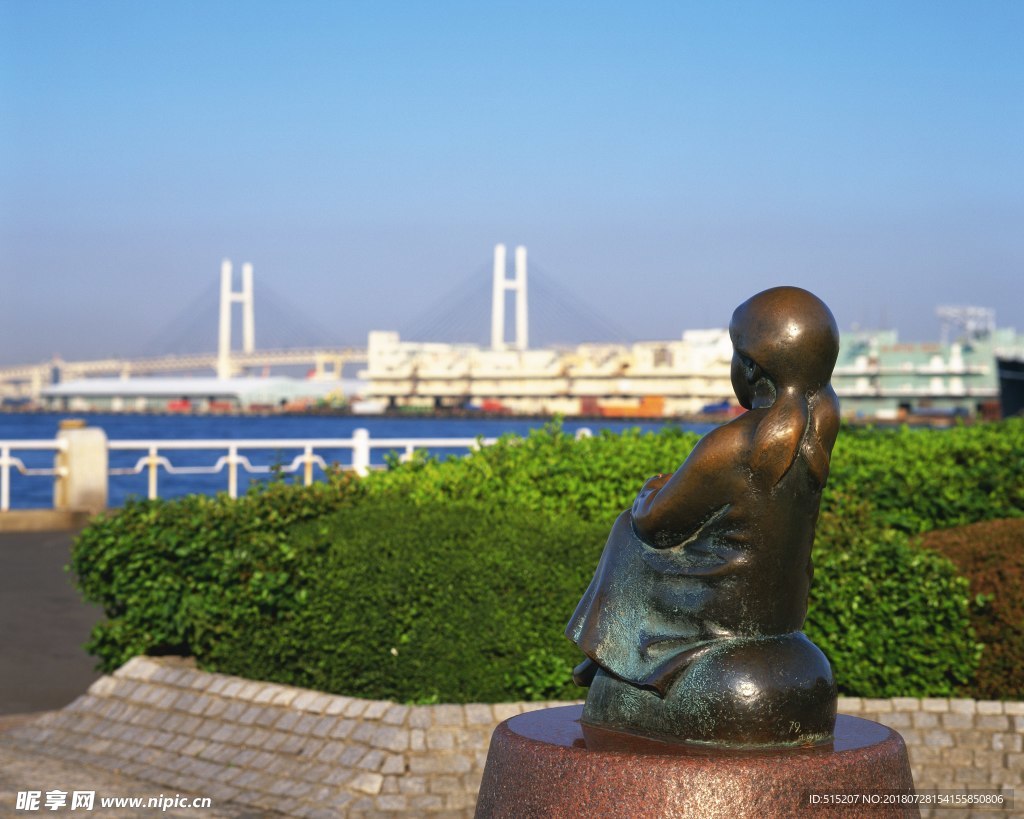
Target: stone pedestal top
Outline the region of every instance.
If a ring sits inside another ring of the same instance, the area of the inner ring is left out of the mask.
[[[839,715],[834,741],[816,746],[759,750],[715,748],[690,744],[662,742],[581,725],[582,706],[570,706],[518,715],[500,724],[493,733],[477,807],[477,817],[706,817],[830,815],[849,807],[880,815],[911,817],[920,815],[916,807],[899,803],[899,794],[913,794],[913,782],[905,745],[897,732],[872,721]]]

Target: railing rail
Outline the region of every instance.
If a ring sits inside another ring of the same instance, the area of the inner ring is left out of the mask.
[[[65,472],[62,467],[27,467],[22,459],[12,455],[12,451],[49,451],[57,453],[67,450],[67,443],[59,438],[49,440],[0,440],[0,511],[7,511],[10,507],[10,480],[12,467],[24,476],[47,476],[58,477]]]
[[[339,468],[364,476],[371,470],[385,468],[371,457],[374,451],[398,452],[401,460],[409,460],[417,450],[472,450],[495,443],[496,438],[392,437],[372,438],[366,429],[357,429],[347,438],[201,439],[137,439],[105,440],[100,437],[107,454],[139,452],[139,458],[132,464],[119,457],[96,475],[95,480],[107,487],[110,477],[146,474],[147,478],[147,496],[152,500],[159,496],[161,470],[166,475],[214,475],[227,472],[227,491],[232,498],[239,496],[239,475],[300,474],[306,486],[313,482],[316,467],[326,472],[330,467],[324,453],[351,452],[347,463],[338,464]],[[9,511],[12,469],[25,476],[48,477],[60,482],[76,471],[74,458],[69,458],[68,438],[59,437],[48,440],[0,440],[0,511]],[[174,455],[186,451],[223,453],[211,464],[184,463]],[[52,467],[35,464],[27,466],[24,460],[12,453],[48,452],[55,454]],[[254,452],[286,453],[287,463],[260,463]],[[580,429],[576,437],[589,436],[590,430]]]
[[[315,466],[326,471],[330,466],[316,450],[351,450],[351,463],[338,465],[341,469],[353,471],[361,476],[384,466],[372,463],[371,454],[373,450],[399,451],[402,459],[409,459],[417,449],[473,449],[494,443],[497,438],[371,438],[366,430],[359,429],[349,438],[295,439],[239,439],[159,440],[155,439],[113,440],[108,442],[109,451],[139,451],[144,453],[133,466],[109,468],[108,474],[114,476],[148,473],[148,498],[158,498],[158,475],[161,468],[169,475],[212,475],[227,470],[228,492],[231,498],[237,498],[239,469],[251,475],[296,474],[301,470],[304,486],[312,483]],[[176,465],[162,452],[179,451],[222,451],[226,453],[211,465]],[[260,450],[265,451],[302,450],[286,464],[255,465],[242,451]]]
[[[53,478],[57,488],[60,481],[81,478],[93,488],[93,497],[107,498],[111,477],[146,474],[146,497],[154,500],[160,497],[160,475],[214,475],[227,472],[227,491],[231,498],[239,498],[240,475],[301,474],[303,484],[307,486],[313,482],[315,469],[330,470],[327,452],[349,451],[348,463],[337,464],[338,468],[363,476],[375,469],[385,469],[384,464],[374,462],[373,451],[384,450],[398,452],[400,461],[408,461],[418,449],[436,450],[453,449],[471,450],[497,442],[498,438],[372,438],[367,429],[355,429],[350,438],[216,438],[180,439],[141,438],[107,440],[100,430],[92,429],[92,462],[76,466],[77,456],[67,436],[88,430],[73,430],[50,440],[0,440],[0,513],[10,510],[11,469],[22,475]],[[212,464],[182,463],[182,457],[174,457],[185,452],[222,452]],[[54,452],[52,466],[39,466],[39,455],[29,467],[24,460],[12,454],[16,452]],[[270,452],[291,459],[284,463],[259,463],[253,452]],[[133,464],[124,458],[110,459],[115,452],[134,452],[140,454]],[[580,438],[590,436],[591,430],[583,428],[574,433]],[[68,493],[54,491],[54,505],[59,497]]]

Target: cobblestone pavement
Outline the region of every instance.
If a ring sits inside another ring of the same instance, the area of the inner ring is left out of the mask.
[[[116,771],[105,770],[85,763],[72,763],[30,751],[12,737],[0,732],[0,817],[69,816],[112,817],[116,819],[155,819],[159,817],[173,817],[177,819],[257,819],[283,816],[276,812],[251,809],[214,801],[211,808],[171,808],[165,811],[158,807],[130,808],[99,808],[99,797],[173,797],[178,794],[165,787],[126,776]],[[39,811],[16,810],[18,791],[41,791],[58,790],[70,793],[74,791],[96,791],[95,809],[90,812],[79,809],[71,811],[69,805],[55,811],[45,810],[45,797]],[[0,731],[24,720],[0,720]],[[201,793],[181,793],[182,796],[195,797],[205,795]]]

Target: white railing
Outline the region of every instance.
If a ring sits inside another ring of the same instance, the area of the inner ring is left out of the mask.
[[[11,451],[50,451],[56,453],[66,450],[66,442],[59,439],[52,440],[8,440],[0,441],[0,511],[7,511],[10,507],[10,488],[11,468],[14,467],[20,474],[28,476],[44,476],[59,477],[65,471],[60,467],[26,467],[22,459],[13,456]]]
[[[98,429],[99,453],[105,446],[107,463],[114,452],[141,453],[133,465],[125,465],[124,458],[114,458],[119,462],[105,468],[93,458],[77,467],[73,449],[65,437],[48,440],[0,440],[0,512],[10,509],[10,480],[12,467],[24,476],[48,476],[58,482],[79,477],[95,488],[98,483],[103,498],[107,497],[110,477],[147,474],[147,498],[158,498],[161,469],[167,475],[214,475],[227,472],[227,491],[233,499],[239,495],[239,475],[301,474],[304,485],[311,485],[316,467],[326,472],[334,466],[364,476],[372,469],[384,469],[386,464],[373,461],[372,451],[398,452],[401,461],[409,460],[417,450],[474,450],[494,443],[497,438],[372,438],[366,429],[356,429],[350,438],[289,439],[151,439],[107,440]],[[56,454],[52,467],[28,466],[19,458],[12,455],[13,451],[50,451]],[[297,451],[288,463],[253,463],[252,451],[276,453]],[[180,455],[207,451],[223,453],[211,464],[185,463]],[[328,464],[323,452],[350,451],[348,463]],[[576,439],[591,436],[591,430],[583,427],[576,432]]]
[[[382,469],[384,465],[372,463],[371,454],[373,450],[398,451],[402,460],[408,460],[416,450],[459,449],[471,450],[496,442],[496,438],[390,438],[372,439],[365,429],[357,429],[351,438],[325,439],[231,439],[209,440],[112,440],[107,444],[110,451],[140,451],[145,453],[133,466],[110,468],[109,475],[137,475],[148,471],[148,498],[158,498],[158,474],[161,466],[168,475],[212,475],[227,470],[229,497],[237,498],[239,469],[251,475],[294,474],[302,472],[304,485],[311,485],[315,466],[326,471],[330,467],[316,450],[351,450],[350,464],[338,464],[339,468],[364,476],[372,469]],[[224,452],[212,466],[174,465],[164,453],[184,450],[195,451],[210,450]],[[240,454],[240,450],[257,450],[277,452],[284,450],[302,450],[289,463],[276,465],[254,465],[246,454]]]

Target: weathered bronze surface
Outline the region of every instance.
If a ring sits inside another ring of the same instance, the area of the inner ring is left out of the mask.
[[[838,352],[838,329],[829,308],[813,294],[795,287],[777,287],[755,295],[736,309],[729,329],[734,347],[731,383],[746,413],[705,435],[674,474],[652,476],[613,527],[593,579],[565,630],[588,657],[573,674],[578,684],[591,686],[582,716],[585,723],[655,737],[728,746],[804,745],[831,740],[835,724],[836,689],[829,661],[802,632],[812,571],[811,550],[821,497],[839,424],[838,400],[829,383]]]

